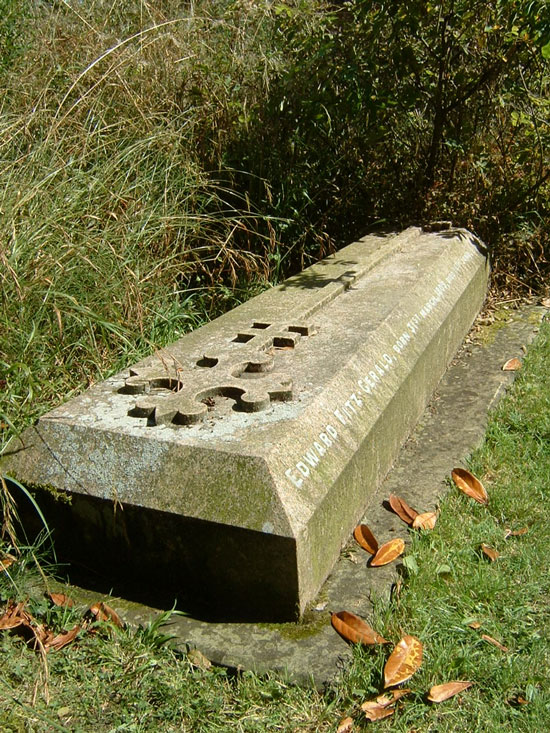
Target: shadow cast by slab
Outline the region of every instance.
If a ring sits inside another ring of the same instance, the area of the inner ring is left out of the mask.
[[[227,526],[168,513],[76,494],[71,495],[70,501],[59,492],[55,497],[45,489],[33,489],[32,493],[51,530],[58,561],[67,565],[62,569],[69,582],[100,593],[108,593],[157,608],[166,609],[177,603],[177,608],[200,620],[215,622],[272,622],[296,620],[298,591],[295,541],[290,538]],[[44,528],[29,501],[18,502],[18,509],[27,537],[31,540]]]

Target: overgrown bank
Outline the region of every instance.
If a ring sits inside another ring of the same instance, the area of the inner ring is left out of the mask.
[[[140,0],[49,3],[41,0],[0,0],[0,28],[0,246],[2,299],[0,305],[0,425],[5,438],[69,393],[166,342],[241,299],[374,227],[395,228],[445,217],[473,230],[492,246],[499,286],[538,289],[547,273],[548,215],[548,67],[550,24],[546,2],[509,0],[399,3],[358,0],[333,5],[322,0],[181,2],[168,0],[152,5]]]

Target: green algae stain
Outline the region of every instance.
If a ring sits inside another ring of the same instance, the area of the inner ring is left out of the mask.
[[[280,623],[260,623],[256,625],[261,628],[276,632],[283,638],[292,641],[296,641],[312,637],[321,632],[329,623],[330,616],[326,613],[311,610],[307,610],[303,615],[300,620],[296,622]]]

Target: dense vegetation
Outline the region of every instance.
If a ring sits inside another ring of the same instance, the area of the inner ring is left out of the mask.
[[[63,396],[225,309],[266,283],[282,277],[373,228],[395,229],[441,218],[471,228],[491,246],[500,288],[539,289],[547,273],[550,113],[547,60],[550,55],[550,17],[547,0],[352,1],[332,4],[323,0],[200,0],[196,1],[94,0],[0,0],[0,329],[1,426],[6,436]]]

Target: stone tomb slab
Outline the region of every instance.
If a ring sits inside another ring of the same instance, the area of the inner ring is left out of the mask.
[[[485,298],[488,268],[485,250],[479,241],[463,229],[431,234],[412,228],[396,236],[368,236],[190,334],[125,371],[97,385],[41,418],[1,457],[1,471],[32,487],[55,534],[56,547],[61,556],[104,576],[114,590],[129,595],[120,582],[142,589],[161,587],[195,615],[212,620],[290,620],[299,616],[327,578],[343,546],[423,409]]]

